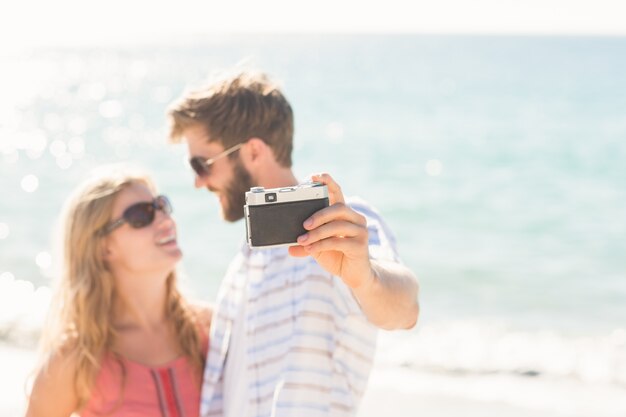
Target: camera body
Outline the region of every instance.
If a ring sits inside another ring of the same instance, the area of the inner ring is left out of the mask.
[[[325,184],[314,182],[310,182],[290,187],[267,189],[260,187],[253,187],[246,194],[246,203],[244,207],[248,245],[252,248],[265,248],[296,245],[297,237],[307,232],[302,223],[313,214],[321,209],[329,206],[328,190]]]

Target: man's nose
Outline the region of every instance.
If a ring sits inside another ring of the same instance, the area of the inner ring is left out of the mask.
[[[207,176],[201,176],[195,175],[194,180],[194,184],[195,188],[206,188],[207,186],[207,180],[208,180]]]

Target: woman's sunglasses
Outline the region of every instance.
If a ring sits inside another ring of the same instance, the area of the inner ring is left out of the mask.
[[[210,175],[212,166],[216,161],[236,151],[242,147],[245,143],[240,143],[211,158],[207,159],[200,157],[193,157],[189,159],[189,163],[194,171],[198,177],[207,177]]]
[[[152,202],[142,202],[134,204],[129,207],[123,212],[122,217],[114,221],[113,221],[103,228],[103,233],[107,234],[126,223],[127,223],[132,227],[137,229],[150,225],[155,219],[156,210],[160,210],[167,214],[172,214],[172,207],[167,197],[163,195],[158,195]]]

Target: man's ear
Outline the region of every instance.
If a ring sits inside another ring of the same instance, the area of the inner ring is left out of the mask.
[[[248,140],[246,144],[244,152],[245,154],[244,158],[246,159],[248,163],[254,164],[259,162],[270,156],[271,156],[271,150],[267,144],[261,139],[256,137],[253,137]]]

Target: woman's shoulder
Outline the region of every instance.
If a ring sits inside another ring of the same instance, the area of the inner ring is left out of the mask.
[[[69,371],[73,372],[77,366],[78,360],[78,341],[74,338],[68,337],[62,342],[53,347],[50,348],[42,354],[41,361],[41,368],[45,370],[50,370]]]
[[[42,360],[37,372],[31,393],[30,398],[27,416],[54,415],[68,415],[76,410],[78,399],[74,390],[66,387],[73,387],[78,361],[71,342],[54,349],[46,354]]]

